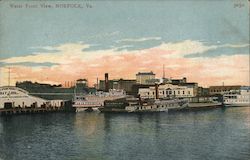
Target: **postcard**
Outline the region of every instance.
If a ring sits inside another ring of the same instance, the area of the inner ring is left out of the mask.
[[[191,160],[196,159],[250,159],[250,85],[249,0],[135,0],[102,0],[0,0],[0,160],[23,159],[89,159],[93,160],[142,159],[154,160],[177,159]]]

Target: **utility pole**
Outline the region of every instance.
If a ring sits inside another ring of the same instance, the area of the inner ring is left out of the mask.
[[[97,82],[96,89],[99,89],[99,81],[97,76]]]
[[[2,71],[1,73],[2,69],[0,66],[0,85],[1,87],[1,83]]]
[[[163,79],[165,79],[165,65],[163,63]]]
[[[10,86],[10,67],[8,67],[8,86]]]

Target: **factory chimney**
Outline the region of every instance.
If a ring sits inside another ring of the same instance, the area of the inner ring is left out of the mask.
[[[159,84],[156,83],[155,86],[155,98],[158,99],[159,99]]]
[[[109,84],[108,73],[105,73],[105,91],[108,92],[109,90]]]

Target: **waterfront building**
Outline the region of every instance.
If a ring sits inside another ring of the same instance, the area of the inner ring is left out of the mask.
[[[141,84],[147,84],[151,81],[149,80],[155,79],[155,75],[152,71],[150,72],[138,72],[136,75],[136,83]]]
[[[198,94],[196,95],[204,97],[205,96],[209,96],[209,89],[208,88],[198,87]]]
[[[43,99],[48,99],[50,100],[55,99],[72,100],[74,94],[75,88],[76,87],[66,88],[61,86],[63,85],[55,85],[45,84],[34,82],[29,81],[25,81],[23,82],[18,82],[16,83],[16,87],[22,89],[26,91],[31,95],[39,97]]]
[[[32,108],[51,107],[63,107],[66,103],[66,101],[64,100],[59,99],[49,100],[34,96],[30,95],[28,91],[22,89],[14,86],[2,86],[4,87],[0,87],[0,109],[22,108]]]
[[[230,91],[231,90],[240,90],[241,86],[240,85],[236,85],[226,86],[222,85],[224,86],[210,86],[209,89],[209,95],[222,95]]]
[[[105,90],[105,80],[101,80],[99,81],[98,90],[106,91]],[[114,80],[108,80],[108,87],[109,85],[112,89],[113,81]]]
[[[114,84],[113,85],[113,89],[123,90],[127,93],[130,94],[132,92],[132,88],[135,83],[136,85],[136,80],[130,79],[120,79]]]
[[[88,82],[87,79],[79,79],[77,80],[76,81],[76,85],[86,87],[88,86]]]
[[[163,80],[161,79],[148,79],[147,81],[146,79],[146,84],[152,84],[153,85],[157,83],[157,84],[161,82],[163,82]]]
[[[199,91],[198,83],[194,82],[187,82],[187,78],[185,77],[181,78],[183,79],[167,79],[164,81],[162,82],[164,83],[168,83],[174,85],[185,86],[189,88],[193,88],[194,90],[194,96],[201,96],[198,94],[202,92]]]
[[[175,85],[179,85],[182,84],[187,83],[187,79],[188,78],[184,77],[181,79],[171,79],[171,84]]]
[[[88,81],[85,79],[78,79],[76,82],[75,91],[73,92],[78,93],[86,93],[87,95],[88,91]]]
[[[181,78],[183,79],[172,79],[170,80],[170,84],[174,85],[185,86],[189,88],[193,88],[194,90],[194,96],[201,96],[198,94],[202,92],[199,92],[199,90],[198,83],[194,82],[187,82],[187,78],[185,77]]]
[[[193,88],[194,91],[193,92],[194,96],[198,96],[198,92],[199,88],[198,90],[199,86],[198,88],[198,83],[194,82],[185,82],[187,83],[182,83],[178,85],[180,86],[184,86],[189,88]]]
[[[116,79],[112,80],[108,80],[108,85],[110,90],[111,89],[123,90],[127,93],[130,94],[132,92],[132,88],[135,83],[136,85],[136,80],[130,79]],[[104,92],[105,88],[105,82],[104,80],[100,80],[99,85],[99,90],[103,90]]]
[[[154,84],[135,84],[132,86],[132,90],[131,95],[136,96],[138,95],[139,91],[139,89],[144,88],[154,87],[156,85]]]
[[[159,85],[158,90],[158,94],[159,98],[172,97],[186,98],[193,97],[195,96],[194,92],[194,88],[192,87],[185,86],[181,86],[169,84],[162,84],[164,85]],[[144,88],[139,88],[138,94],[142,97],[141,98],[147,99],[148,98],[155,98],[157,93],[156,92],[155,86],[150,86],[152,87]]]
[[[42,107],[48,105],[49,105],[49,101],[41,98],[29,95],[30,94],[26,91],[20,88],[12,86],[3,86],[5,87],[0,87],[0,108],[3,109],[3,108],[6,109],[18,107],[24,108],[29,107]]]

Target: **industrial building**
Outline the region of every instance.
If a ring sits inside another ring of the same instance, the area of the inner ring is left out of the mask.
[[[141,84],[146,84],[151,83],[151,81],[155,79],[155,75],[152,71],[150,72],[140,72],[136,74],[136,83]]]
[[[133,85],[137,84],[136,83],[136,80],[130,79],[117,79],[109,80],[108,75],[108,73],[105,73],[105,80],[100,80],[98,85],[98,89],[104,91],[109,91],[109,89],[116,89],[121,90],[121,89],[125,91],[127,94],[131,94],[132,92]]]
[[[231,90],[240,90],[241,86],[239,85],[226,86],[222,85],[224,86],[210,86],[209,89],[209,95],[222,95],[230,91]]]

